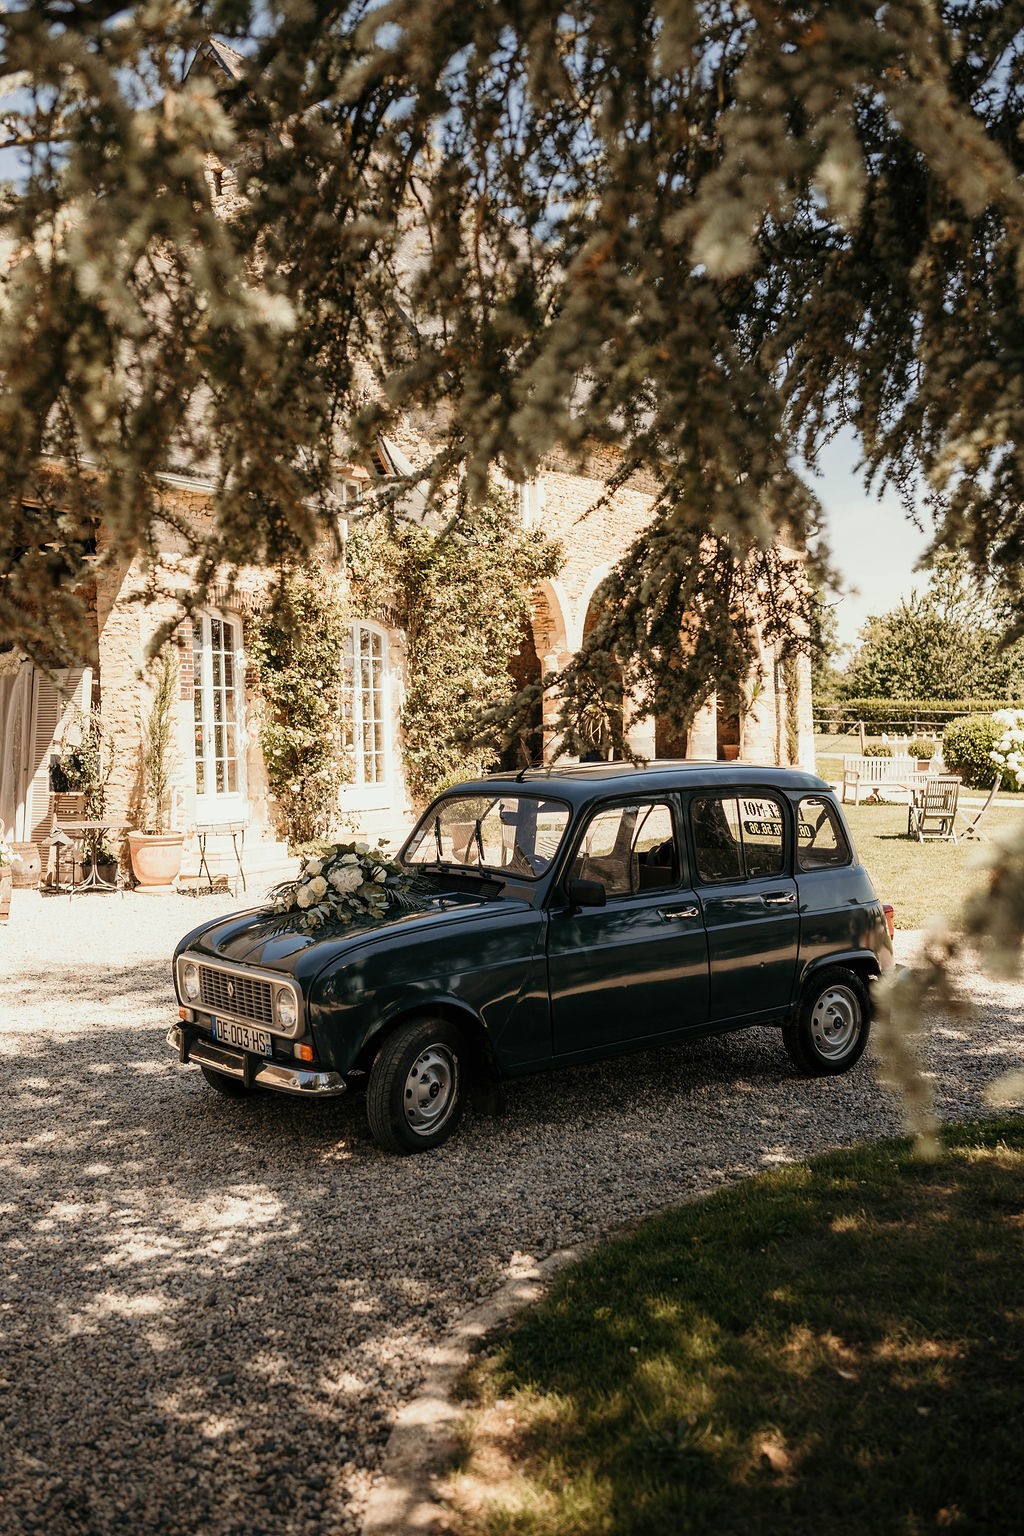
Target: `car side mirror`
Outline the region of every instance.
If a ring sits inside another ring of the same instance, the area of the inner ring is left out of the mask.
[[[600,882],[586,879],[574,878],[567,881],[566,890],[571,912],[575,913],[584,908],[605,907],[607,899],[606,887]]]

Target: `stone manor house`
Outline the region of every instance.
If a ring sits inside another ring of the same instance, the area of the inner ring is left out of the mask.
[[[153,679],[145,673],[147,645],[173,609],[166,603],[146,607],[134,599],[145,580],[139,564],[101,572],[95,588],[93,651],[81,667],[50,674],[14,652],[0,654],[0,815],[13,839],[44,845],[52,826],[49,763],[81,711],[95,706],[115,747],[106,804],[114,825],[135,825],[139,750]],[[186,831],[198,824],[247,823],[249,843],[279,837],[257,737],[256,701],[246,688],[246,626],[264,586],[261,572],[244,572],[233,593],[214,590],[207,609],[178,631],[178,681],[171,766],[172,826]],[[589,476],[552,462],[517,496],[521,517],[562,544],[565,559],[558,573],[533,593],[531,621],[514,668],[519,682],[559,670],[578,647],[596,618],[599,584],[650,516],[650,495],[627,485],[605,501],[602,467]],[[368,837],[395,830],[412,812],[402,772],[401,722],[404,676],[403,634],[369,619],[352,621],[348,662],[341,678],[322,680],[338,689],[339,706],[348,721],[353,780],[341,790],[338,809]],[[800,662],[798,699],[786,701],[782,666],[770,651],[763,656],[758,701],[745,719],[712,698],[683,740],[673,737],[657,719],[635,715],[625,720],[628,745],[640,756],[787,762],[787,712],[799,722],[799,765],[814,767],[809,662]],[[358,499],[372,477],[407,472],[410,464],[396,444],[382,441],[372,469],[348,465],[342,486],[349,499]],[[175,497],[200,517],[208,486],[181,482],[174,486]],[[178,567],[179,552],[169,547],[162,556],[168,574]]]
[[[0,652],[0,816],[13,840],[45,845],[53,824],[49,763],[81,711],[96,708],[114,747],[106,807],[113,826],[137,825],[141,726],[148,713],[153,674],[145,672],[147,646],[174,607],[133,601],[145,581],[139,561],[118,569],[99,567],[94,590],[92,650],[80,667],[48,674],[15,651]],[[172,826],[178,829],[245,823],[248,849],[279,837],[258,741],[255,701],[246,685],[246,627],[264,585],[261,572],[250,571],[230,590],[214,590],[204,611],[177,633],[178,679],[171,762]],[[604,481],[613,464],[597,457],[584,473],[552,459],[532,482],[515,492],[522,519],[560,543],[565,556],[559,573],[533,593],[531,621],[514,668],[518,683],[562,668],[596,620],[599,584],[651,517],[650,490],[635,479],[606,498]],[[352,781],[341,790],[338,812],[368,837],[397,831],[412,813],[402,772],[401,725],[404,677],[403,634],[368,619],[351,622],[348,663],[341,678],[322,680],[338,691],[352,758]],[[809,661],[799,663],[797,697],[786,698],[784,670],[773,649],[763,648],[755,707],[744,716],[713,698],[682,740],[671,735],[658,720],[627,714],[629,747],[641,757],[742,758],[814,767]],[[412,426],[397,441],[381,440],[371,463],[339,466],[337,499],[345,505],[392,476],[409,474],[430,455]],[[212,488],[201,480],[167,475],[167,491],[180,509],[201,520]],[[161,558],[166,576],[187,584],[187,565],[169,537]],[[232,69],[232,51],[211,43],[201,61],[205,68]],[[215,168],[218,185],[231,169]],[[545,757],[553,734],[544,729]],[[794,723],[799,745],[793,756]]]

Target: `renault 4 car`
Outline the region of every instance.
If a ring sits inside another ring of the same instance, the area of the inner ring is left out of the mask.
[[[363,1089],[371,1134],[381,1147],[408,1154],[437,1146],[455,1131],[469,1093],[493,1101],[506,1079],[751,1026],[774,1027],[799,1073],[835,1075],[853,1068],[866,1048],[871,1018],[871,982],[892,965],[891,929],[828,784],[804,771],[687,761],[566,766],[486,777],[449,789],[431,804],[398,854],[398,865],[420,894],[413,905],[382,901],[365,920],[310,929],[301,914],[259,909],[218,917],[185,936],[172,964],[180,1014],[168,1037],[182,1062],[196,1062],[211,1087],[238,1099],[265,1090],[318,1098]]]

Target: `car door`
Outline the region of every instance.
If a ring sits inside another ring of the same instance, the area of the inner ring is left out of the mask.
[[[766,1016],[789,1007],[795,983],[799,943],[799,909],[789,853],[791,809],[780,795],[759,791],[699,792],[689,802],[689,824],[692,840],[696,890],[701,900],[708,940],[710,971],[710,1020],[717,1022],[749,1016]]]
[[[698,1027],[706,1022],[708,1005],[708,954],[700,906],[689,882],[675,807],[668,799],[607,803],[596,808],[587,822],[557,886],[549,913],[548,966],[555,1056],[596,1055],[608,1049]],[[572,909],[564,894],[568,879],[599,881],[606,893],[606,906]]]

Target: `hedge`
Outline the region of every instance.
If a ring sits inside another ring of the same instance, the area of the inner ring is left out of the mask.
[[[855,698],[816,706],[814,712],[816,730],[830,734],[837,734],[854,730],[862,722],[878,733],[882,731],[901,734],[941,733],[946,724],[954,718],[993,713],[998,710],[1024,707],[1019,700],[977,698],[965,700]]]
[[[997,769],[990,756],[992,749],[1004,733],[1005,727],[997,724],[990,713],[972,715],[950,722],[943,735],[943,757],[946,769],[960,775],[964,784],[971,787],[989,788],[995,779]],[[1017,787],[1006,782],[1003,787],[1008,789]]]

